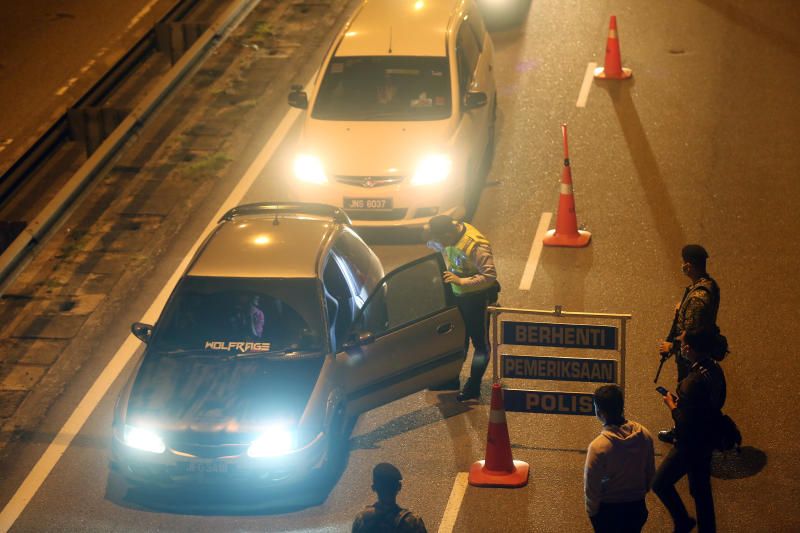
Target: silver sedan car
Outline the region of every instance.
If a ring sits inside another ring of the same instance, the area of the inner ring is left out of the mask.
[[[147,346],[117,401],[113,422],[112,467],[130,483],[167,487],[184,484],[239,483],[273,485],[298,481],[329,464],[330,458],[348,437],[345,423],[360,413],[422,389],[453,380],[459,373],[464,357],[464,324],[440,273],[445,269],[439,253],[424,257],[386,274],[374,253],[351,228],[347,215],[338,208],[316,204],[272,204],[243,205],[228,212],[196,254],[154,325],[135,323],[131,330]]]

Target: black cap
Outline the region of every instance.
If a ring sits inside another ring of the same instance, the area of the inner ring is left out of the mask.
[[[431,234],[438,235],[448,234],[454,231],[456,222],[453,218],[447,215],[436,215],[430,219],[429,226]]]
[[[694,265],[705,265],[706,260],[709,256],[705,248],[698,244],[688,244],[683,247],[681,254],[684,261]]]
[[[373,470],[373,484],[380,486],[394,486],[402,480],[402,476],[399,470],[393,465],[389,463],[378,463]]]

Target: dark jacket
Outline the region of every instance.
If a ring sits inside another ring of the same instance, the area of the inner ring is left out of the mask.
[[[671,412],[675,425],[678,447],[691,451],[708,453],[713,449],[716,438],[717,425],[726,397],[726,384],[724,374],[720,366],[710,356],[691,364],[688,376],[679,383],[677,393],[679,400],[676,408]]]
[[[352,533],[428,533],[422,519],[413,513],[396,505],[387,505],[377,501],[375,504],[368,506],[356,516],[352,528]]]

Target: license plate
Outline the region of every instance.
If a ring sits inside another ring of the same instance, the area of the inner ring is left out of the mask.
[[[188,462],[183,465],[184,470],[189,473],[229,473],[229,466],[227,463],[219,462],[207,462],[203,463],[199,462]]]
[[[345,197],[343,202],[345,210],[389,210],[393,208],[393,202],[391,198],[355,198]]]

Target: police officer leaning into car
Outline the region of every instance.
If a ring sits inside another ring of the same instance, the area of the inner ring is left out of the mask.
[[[675,424],[675,444],[657,469],[653,483],[653,491],[665,505],[673,520],[676,532],[689,532],[697,523],[700,533],[716,531],[714,508],[710,476],[712,452],[718,437],[717,430],[726,396],[726,382],[722,369],[709,354],[714,342],[713,336],[707,332],[690,330],[684,333],[680,356],[686,359],[689,366],[688,375],[678,383],[676,395],[669,392],[662,399],[669,408]],[[691,518],[674,486],[684,475],[688,476],[690,492],[695,502],[697,519]]]
[[[393,465],[389,463],[378,463],[373,470],[373,481],[372,488],[378,496],[378,500],[375,504],[368,506],[356,516],[352,528],[352,533],[388,533],[392,532],[405,533],[428,533],[422,519],[409,510],[399,507],[396,502],[396,498],[402,486],[401,482],[402,476],[399,470]]]
[[[481,381],[489,362],[488,348],[486,332],[486,307],[496,302],[500,288],[489,241],[473,226],[465,222],[460,222],[447,215],[439,215],[430,219],[426,232],[429,237],[428,246],[439,251],[443,254],[447,269],[443,274],[444,281],[450,284],[466,328],[465,353],[471,338],[474,349],[470,376],[458,396],[459,402],[479,398]]]

